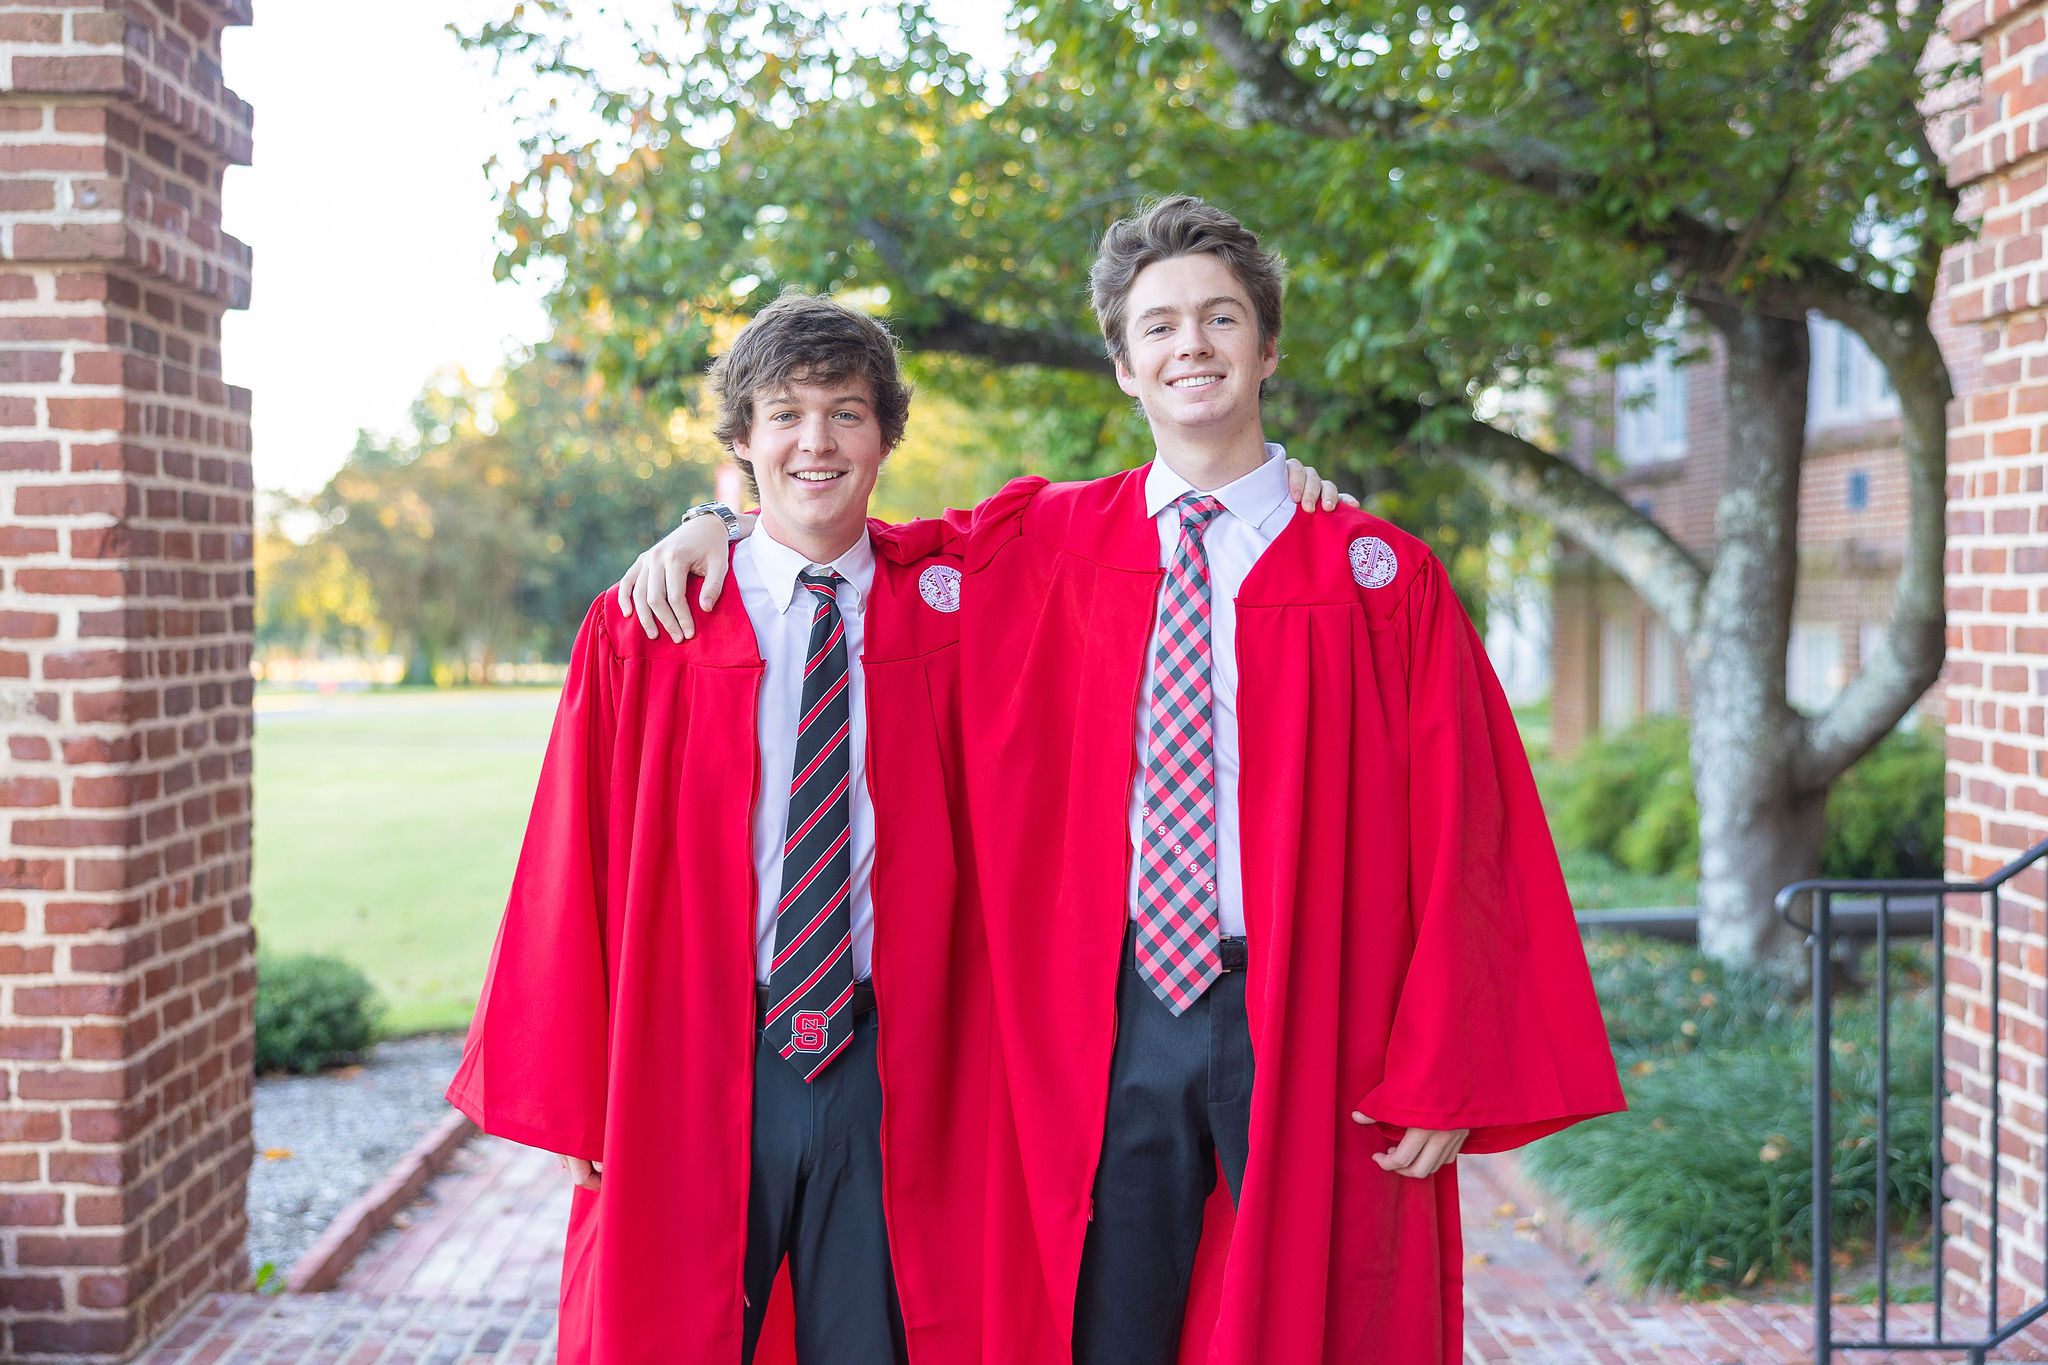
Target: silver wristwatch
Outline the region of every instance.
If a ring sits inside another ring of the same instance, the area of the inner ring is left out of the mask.
[[[699,515],[715,515],[725,524],[727,542],[738,540],[742,534],[739,518],[732,508],[721,502],[714,501],[693,506],[686,510],[678,524],[683,525]]]

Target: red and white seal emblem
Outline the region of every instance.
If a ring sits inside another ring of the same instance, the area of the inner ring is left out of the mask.
[[[918,581],[919,592],[925,602],[935,610],[944,613],[958,612],[960,604],[961,573],[957,568],[941,565],[932,565],[923,570]]]
[[[1396,577],[1399,567],[1395,553],[1387,542],[1377,536],[1364,536],[1353,540],[1349,547],[1349,561],[1355,581],[1365,588],[1381,588],[1392,582]]]

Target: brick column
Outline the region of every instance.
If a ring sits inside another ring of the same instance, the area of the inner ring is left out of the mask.
[[[1984,80],[1976,101],[1950,127],[1949,178],[1964,190],[1964,213],[1980,225],[1979,239],[1951,253],[1947,283],[1959,337],[1979,355],[1959,371],[1949,444],[1947,740],[1948,764],[1947,867],[1951,877],[1982,878],[2048,833],[2048,717],[2043,669],[2048,660],[2048,492],[2048,271],[2042,258],[2048,211],[2048,43],[2040,0],[1971,0],[1945,13],[1951,37],[1981,47]],[[2041,1299],[2048,1288],[2043,1256],[2044,1020],[2048,1020],[2048,952],[2044,952],[2044,878],[2037,867],[2007,889],[1998,934],[2000,966],[1993,982],[1990,902],[1973,897],[1953,897],[1945,921],[1949,969],[1944,987],[1947,1082],[1944,1140],[1951,1161],[1944,1216],[1950,1234],[1944,1287],[1951,1304],[1981,1310],[1990,1304],[1992,1209],[1997,1208],[1999,1300],[2006,1314]],[[2001,1014],[1998,1113],[1990,1109],[1989,1048],[1994,984]]]
[[[251,111],[220,83],[220,29],[250,21],[250,0],[9,0],[0,10],[0,729],[7,743],[0,802],[0,1359],[128,1357],[202,1294],[246,1284],[244,1195],[250,1148],[253,977],[249,902],[252,496],[247,393],[222,384],[219,334],[224,309],[247,305],[249,251],[220,231],[223,170],[249,161]]]

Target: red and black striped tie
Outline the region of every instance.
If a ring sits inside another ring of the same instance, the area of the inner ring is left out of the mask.
[[[797,579],[817,600],[808,649],[783,855],[782,876],[769,995],[774,1002],[764,1024],[783,1056],[808,1082],[821,1073],[852,1037],[854,983],[850,909],[850,723],[849,672],[844,625],[834,592],[841,576],[829,570],[806,570]]]

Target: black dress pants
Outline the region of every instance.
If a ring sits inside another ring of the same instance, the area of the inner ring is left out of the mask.
[[[876,1014],[859,1016],[845,1051],[808,1084],[762,1034],[755,1059],[752,1159],[744,1280],[746,1297],[744,1361],[752,1362],[776,1271],[788,1258],[794,1311],[796,1351],[800,1365],[905,1365],[907,1354],[885,1230],[880,1143],[882,1096],[876,1060]]]
[[[1206,1199],[1212,1194],[1219,1164],[1234,1199],[1239,1192],[1247,1158],[1253,1059],[1245,1010],[1245,973],[1227,972],[1179,1016],[1174,1016],[1141,976],[1127,936],[1118,990],[1118,1021],[1102,1150],[1093,1190],[1093,1213],[1084,1244],[1076,1302],[1074,1365],[1174,1365]]]

